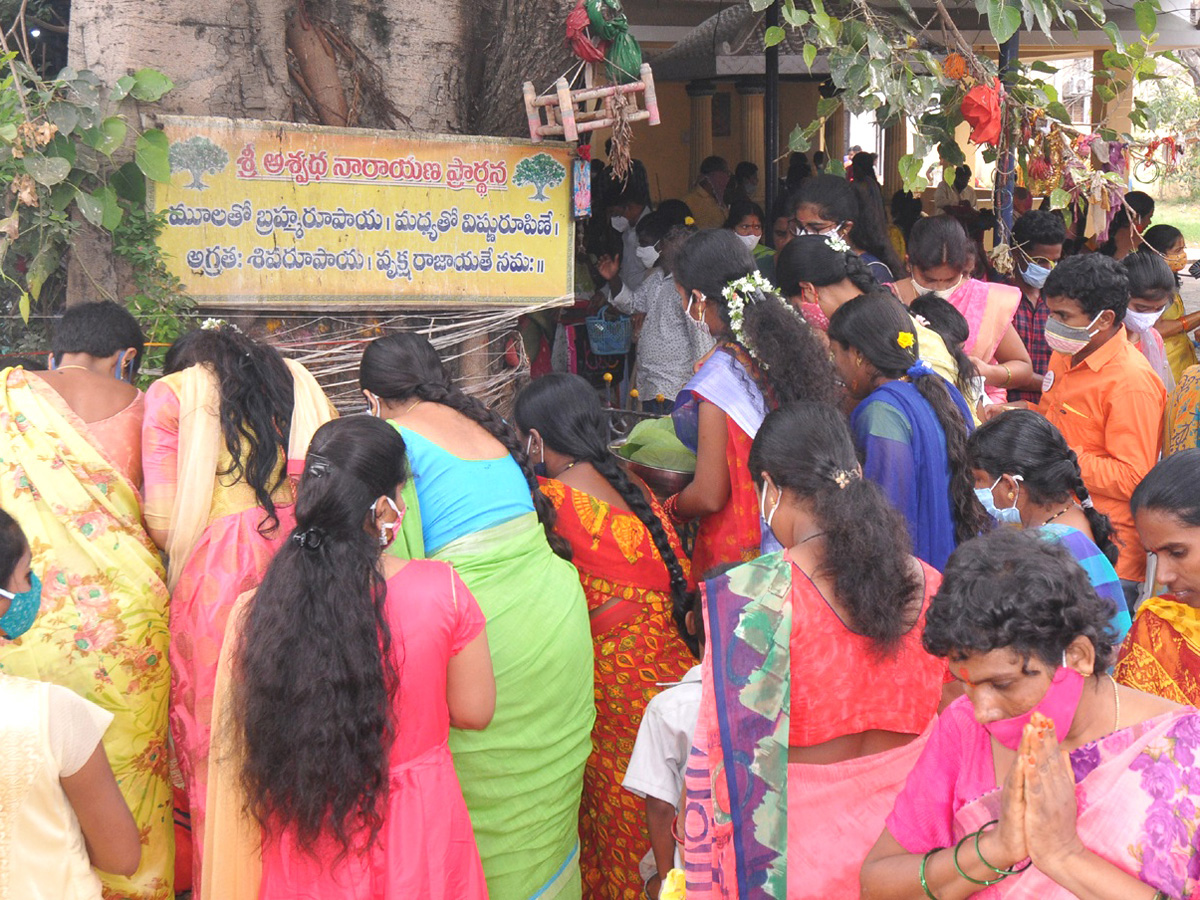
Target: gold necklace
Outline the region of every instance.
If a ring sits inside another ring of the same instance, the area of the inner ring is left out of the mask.
[[[91,371],[89,367],[81,365],[70,364],[68,365],[61,365],[56,367],[54,371],[58,372],[69,369],[76,369],[80,370]]]
[[[425,401],[418,399],[405,409],[402,413],[402,415],[406,415],[414,409],[418,405]]]

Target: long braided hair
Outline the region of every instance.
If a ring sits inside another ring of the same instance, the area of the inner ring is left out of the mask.
[[[551,502],[541,493],[524,448],[515,429],[496,412],[477,399],[469,396],[452,383],[435,349],[427,339],[415,333],[401,332],[378,339],[367,346],[361,361],[359,373],[360,387],[385,400],[396,402],[414,399],[443,405],[456,411],[482,427],[502,444],[519,466],[529,486],[534,506],[551,548],[562,558],[571,560],[570,545],[553,530],[556,514]]]
[[[1076,455],[1057,428],[1045,417],[1031,410],[1008,410],[986,422],[972,433],[967,443],[969,466],[986,471],[993,479],[1005,474],[1019,476],[1032,501],[1039,504],[1068,502],[1072,497],[1078,500],[1092,529],[1094,542],[1111,562],[1116,565],[1119,551],[1114,539],[1115,533],[1109,518],[1093,507]]]
[[[910,376],[909,371],[920,358],[920,349],[908,311],[890,291],[882,290],[852,299],[838,309],[830,319],[829,338],[848,350],[853,346],[885,378],[897,380],[908,376],[916,389],[931,407],[944,433],[949,471],[950,500],[954,519],[956,543],[962,543],[990,528],[991,520],[974,492],[974,480],[967,456],[968,421],[954,398],[958,390],[925,366]],[[908,337],[907,345],[900,343],[900,334]]]
[[[688,608],[687,578],[666,531],[639,486],[633,483],[616,461],[608,446],[608,426],[597,395],[583,378],[573,374],[553,373],[533,380],[515,399],[514,417],[519,428],[526,433],[536,428],[546,446],[557,452],[582,462],[588,462],[620,495],[634,515],[645,525],[669,574],[673,601],[673,615],[683,635],[688,633],[683,621]]]

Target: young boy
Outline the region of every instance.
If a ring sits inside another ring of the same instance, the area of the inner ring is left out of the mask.
[[[673,829],[674,819],[682,805],[685,769],[692,744],[701,700],[701,665],[697,664],[690,669],[679,683],[668,687],[652,699],[645,709],[623,783],[625,788],[646,801],[646,818],[651,848],[641,862],[641,875],[646,880],[645,893],[650,900],[657,900],[661,886],[671,868],[682,868]],[[683,636],[697,654],[697,658],[702,659],[704,650],[704,632],[699,590],[692,593],[692,604],[686,615],[686,632]]]
[[[1014,224],[1012,236],[1014,269],[1013,282],[1021,291],[1022,297],[1013,319],[1013,325],[1028,350],[1032,366],[1032,381],[1009,388],[1007,399],[1011,401],[1027,401],[1036,404],[1040,398],[1041,382],[1049,366],[1052,352],[1046,342],[1044,331],[1048,310],[1042,298],[1042,289],[1050,273],[1062,257],[1066,231],[1062,216],[1057,212],[1037,210],[1026,213]]]
[[[1082,476],[1097,509],[1111,518],[1121,552],[1116,566],[1131,612],[1135,609],[1140,585],[1146,574],[1146,559],[1134,525],[1129,503],[1133,490],[1155,463],[1160,453],[1166,390],[1141,352],[1128,340],[1124,322],[1130,297],[1125,267],[1109,257],[1097,253],[1065,259],[1047,276],[1043,293],[1049,313],[1044,333],[1053,354],[1037,409],[1057,427],[1077,455]]]

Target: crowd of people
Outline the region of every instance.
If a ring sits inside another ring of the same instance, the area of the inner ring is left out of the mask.
[[[363,407],[340,418],[313,375],[271,346],[220,322],[179,337],[145,393],[134,386],[146,345],[136,318],[112,301],[70,307],[56,324],[47,369],[12,367],[0,374],[0,897],[169,900],[179,888],[212,900],[383,898],[558,900],[1040,897],[1187,898],[1200,892],[1200,375],[1178,289],[1184,239],[1135,194],[1094,249],[1072,243],[1060,213],[1028,209],[1012,228],[1011,273],[1001,275],[954,212],[925,216],[893,197],[890,223],[869,155],[855,155],[847,179],[795,162],[786,201],[768,217],[754,201],[758,171],[707,159],[689,196],[653,204],[644,177],[596,191],[606,206],[583,238],[599,302],[642,317],[634,367],[646,409],[667,417],[697,463],[681,490],[658,496],[610,452],[614,426],[595,385],[568,371],[529,380],[502,413],[465,393],[426,337],[396,332],[366,343],[358,371]]]

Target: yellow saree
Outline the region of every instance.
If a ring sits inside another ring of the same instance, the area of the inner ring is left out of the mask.
[[[140,869],[130,878],[101,875],[106,899],[171,900],[174,862],[172,795],[168,774],[167,707],[170,679],[168,667],[167,592],[160,555],[143,529],[140,498],[136,489],[90,435],[86,424],[41,380],[17,368],[0,372],[0,506],[14,516],[26,535],[43,588],[41,611],[33,627],[20,640],[0,643],[0,671],[63,685],[115,715],[103,743],[117,781],[140,829],[143,844]]]

